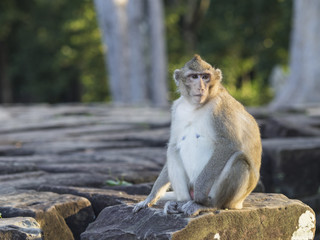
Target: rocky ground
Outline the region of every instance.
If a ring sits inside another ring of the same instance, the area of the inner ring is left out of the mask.
[[[256,239],[261,236],[266,239],[270,236],[297,239],[301,236],[312,236],[314,217],[312,209],[320,216],[320,108],[311,107],[301,111],[294,111],[283,113],[270,113],[261,109],[251,109],[252,114],[256,117],[259,123],[263,140],[263,161],[261,173],[266,192],[281,193],[292,199],[299,199],[308,204],[311,208],[299,201],[289,199],[279,194],[252,194],[241,211],[230,211],[225,210],[214,213],[208,213],[196,218],[187,218],[183,216],[164,216],[158,208],[144,210],[135,215],[131,213],[132,204],[143,199],[150,189],[165,161],[166,145],[169,136],[170,116],[170,109],[113,107],[105,105],[64,104],[60,105],[6,106],[0,107],[0,212],[2,216],[0,220],[0,240],[9,239],[46,239],[53,240],[68,239],[189,239],[227,239],[237,234],[245,239]],[[258,226],[259,231],[242,227],[249,217],[253,220],[250,226]],[[229,226],[232,230],[226,231]]]

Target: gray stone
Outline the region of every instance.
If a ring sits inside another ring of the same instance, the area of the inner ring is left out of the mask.
[[[27,172],[15,174],[0,175],[0,188],[5,186],[9,187],[13,187],[19,189],[33,189],[40,185],[57,185],[85,187],[103,187],[107,179],[113,179],[110,175],[91,172],[92,173],[48,173],[41,171],[36,172]]]
[[[313,239],[315,230],[315,215],[312,209],[298,200],[291,200],[280,194],[271,194],[253,193],[245,201],[243,210],[223,210],[206,213],[194,218],[188,218],[180,214],[166,215],[162,214],[162,209],[156,208],[150,208],[144,209],[136,213],[132,213],[133,206],[123,204],[105,208],[100,214],[95,222],[91,223],[84,233],[81,234],[81,240],[131,239],[181,239],[185,240],[192,239],[244,239],[248,240],[267,239]]]
[[[17,156],[32,155],[36,152],[35,151],[31,149],[27,149],[14,146],[10,145],[3,145],[1,146],[0,147],[0,156]]]
[[[315,195],[302,198],[301,200],[312,208],[316,213],[320,213],[320,192],[319,194],[315,194]]]
[[[4,121],[8,121],[10,119],[10,115],[4,108],[0,107],[0,122]]]
[[[262,141],[263,147],[263,152],[261,174],[262,180],[266,188],[266,192],[277,192],[282,193],[291,198],[301,198],[310,195],[317,194],[320,183],[320,138],[289,138],[287,139],[267,139]]]
[[[144,183],[136,184],[129,186],[106,186],[102,188],[106,189],[122,191],[126,192],[128,194],[146,195],[148,195],[151,191],[152,187],[154,183],[155,182],[151,182],[149,183]]]
[[[35,164],[26,163],[8,162],[1,161],[0,164],[0,174],[9,174],[23,172],[29,172],[38,170],[38,169],[35,165]]]
[[[15,105],[1,108],[6,114],[6,118],[0,121],[0,196],[18,195],[22,196],[29,189],[35,189],[41,191],[48,191],[63,194],[67,193],[88,198],[97,215],[104,207],[122,204],[132,204],[142,198],[141,196],[132,196],[128,194],[148,194],[166,159],[166,144],[169,137],[170,115],[170,109],[115,107],[104,104],[62,104],[56,105],[39,104],[35,105]],[[262,137],[270,138],[264,141],[264,151],[262,171],[262,180],[267,191],[283,192],[289,196],[302,198],[318,212],[318,198],[309,197],[318,195],[319,178],[319,137],[320,127],[319,108],[308,108],[293,112],[279,113],[273,113],[266,108],[249,109],[257,118],[261,127]],[[124,180],[135,184],[130,186],[106,186],[106,180]],[[59,223],[64,221],[69,228],[74,220],[61,220],[65,217],[57,217]],[[52,219],[48,217],[41,221],[37,219],[41,225],[50,224]],[[43,204],[54,205],[50,198],[46,198],[42,196]],[[40,192],[34,191],[28,194],[30,199],[35,199]],[[298,139],[288,139],[297,136],[311,136],[314,138]],[[32,206],[20,209],[21,215],[29,211]],[[130,239],[131,234],[124,234],[122,239]],[[271,139],[280,136],[287,139]],[[264,191],[262,187],[257,191]],[[63,236],[68,239],[69,234]]]
[[[271,138],[292,137],[307,137],[320,136],[320,118],[311,118],[304,114],[286,114],[281,116],[271,117],[262,121],[261,130],[261,136],[264,138]]]
[[[36,189],[39,191],[48,191],[57,193],[62,194],[70,194],[78,196],[84,197],[90,201],[96,216],[106,207],[126,203],[136,203],[145,199],[145,196],[132,195],[128,195],[127,193],[119,191],[103,189],[87,188],[68,187],[64,186],[40,186]]]
[[[17,217],[15,218],[4,218],[0,219],[0,240],[41,240],[43,239],[42,235],[42,231],[39,224],[34,218],[28,217]]]
[[[43,236],[45,240],[68,239],[79,239],[80,233],[84,231],[89,223],[93,221],[95,217],[90,202],[86,199],[81,197],[70,195],[61,195],[49,192],[23,191],[14,192],[0,195],[0,210],[3,218],[20,217],[33,217],[40,225],[43,232]]]
[[[128,143],[120,143],[116,144],[111,142],[110,143],[106,142],[89,142],[74,140],[58,140],[60,141],[43,142],[39,142],[27,143],[22,146],[21,150],[31,151],[30,148],[36,154],[69,154],[75,152],[87,151],[99,149],[103,149],[114,148],[115,146],[130,147],[138,147],[142,145],[136,142]]]

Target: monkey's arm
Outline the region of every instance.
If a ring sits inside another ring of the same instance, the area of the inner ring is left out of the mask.
[[[154,184],[150,194],[148,196],[145,200],[138,203],[136,205],[133,210],[133,212],[137,212],[142,209],[153,205],[158,201],[161,196],[163,196],[169,187],[170,185],[168,174],[167,163],[166,163],[163,168]]]
[[[183,166],[182,160],[180,156],[177,151],[176,145],[174,144],[169,144],[168,149],[167,155],[168,173],[172,189],[173,189],[177,201],[184,201],[189,200],[191,199],[188,185],[190,181],[187,175]]]

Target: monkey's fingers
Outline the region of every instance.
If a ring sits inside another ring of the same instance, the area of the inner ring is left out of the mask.
[[[146,201],[142,201],[138,203],[137,203],[134,207],[132,211],[134,213],[136,213],[140,211],[140,210],[148,207],[148,203]]]
[[[174,201],[167,201],[164,206],[164,211],[163,209],[164,214],[175,214],[180,213],[178,209],[178,202]]]

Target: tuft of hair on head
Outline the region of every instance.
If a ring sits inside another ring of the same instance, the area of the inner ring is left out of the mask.
[[[213,67],[208,63],[201,58],[200,55],[196,54],[195,54],[193,58],[185,64],[184,68],[187,68],[196,71],[213,70]]]
[[[201,60],[202,60],[199,54],[194,54],[194,55],[193,59],[196,60],[200,61]]]

